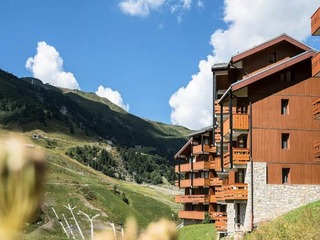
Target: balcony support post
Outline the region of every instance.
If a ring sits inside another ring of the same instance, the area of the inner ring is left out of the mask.
[[[201,153],[205,152],[204,151],[204,138],[202,133],[201,135]]]
[[[217,100],[217,96],[216,92],[217,94],[216,85],[216,76],[215,71],[212,70],[213,76],[213,109],[212,107],[213,111],[213,123],[212,128],[213,126],[212,131],[212,142],[214,146],[215,144],[215,132],[216,126],[215,109],[215,101]]]
[[[223,160],[223,104],[220,104],[220,158],[221,172],[225,171],[224,170],[223,167],[224,169]]]
[[[180,171],[181,171],[180,167],[181,163],[181,159],[179,157],[178,160],[178,186],[180,190]]]
[[[230,123],[229,128],[230,133],[229,131],[230,138],[229,142],[230,150],[229,148],[230,159],[230,169],[234,168],[233,167],[233,156],[232,145],[233,133],[232,135],[233,127],[233,122],[232,105],[232,100],[233,94],[232,96],[232,92],[230,89],[229,94],[229,125]]]
[[[250,148],[249,152],[250,162],[251,173],[251,177],[250,182],[251,180],[250,188],[251,192],[250,196],[251,200],[251,231],[253,230],[254,220],[254,206],[253,202],[254,198],[253,191],[254,191],[253,184],[253,167],[252,150],[252,142],[253,144],[252,138],[253,134],[252,133],[252,105],[251,100],[249,104],[250,109],[249,122],[249,128],[250,144]]]

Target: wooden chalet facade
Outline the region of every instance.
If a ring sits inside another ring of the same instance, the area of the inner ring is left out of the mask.
[[[213,126],[191,134],[189,140],[175,156],[176,162],[175,170],[179,177],[176,182],[176,186],[185,190],[184,195],[176,196],[176,202],[184,205],[184,210],[179,212],[179,217],[186,221],[199,221],[204,220],[207,213],[214,222],[217,231],[221,233],[231,233],[250,230],[264,218],[259,216],[259,208],[264,207],[259,205],[256,193],[261,198],[270,198],[270,206],[285,206],[286,202],[281,203],[271,195],[277,192],[286,196],[286,186],[290,188],[290,193],[305,191],[309,186],[313,189],[319,189],[314,199],[320,199],[320,77],[320,57],[318,53],[306,45],[284,34],[280,36],[232,57],[228,63],[216,64],[212,66],[213,78],[214,121]],[[312,21],[312,33],[320,35],[320,9],[314,15],[317,19]],[[262,185],[267,191],[258,192]],[[288,195],[288,202],[294,197]],[[259,168],[263,171],[254,170]]]

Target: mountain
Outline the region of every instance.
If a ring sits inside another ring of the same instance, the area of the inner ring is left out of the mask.
[[[101,140],[107,140],[118,146],[126,148],[138,147],[147,147],[153,153],[170,159],[184,143],[190,130],[180,126],[174,126],[140,118],[129,113],[111,102],[107,98],[102,98],[93,93],[88,93],[76,90],[72,90],[59,88],[43,83],[39,79],[31,78],[19,78],[0,69],[0,124],[7,126],[21,126],[22,130],[30,130],[30,123],[37,123],[37,128],[49,128],[53,126],[52,122],[56,122],[69,128],[70,132],[95,136]]]

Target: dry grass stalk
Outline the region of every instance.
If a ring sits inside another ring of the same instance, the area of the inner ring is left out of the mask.
[[[42,153],[14,138],[9,139],[4,141],[0,141],[0,224],[0,239],[11,239],[15,237],[24,226],[25,223],[31,218],[38,207],[41,197],[42,183],[44,175],[45,166],[44,161],[44,156]]]

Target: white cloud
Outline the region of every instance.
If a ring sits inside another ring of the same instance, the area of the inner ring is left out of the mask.
[[[119,4],[120,9],[126,14],[133,16],[145,17],[148,16],[151,10],[155,10],[160,8],[165,2],[167,0],[122,0]]]
[[[212,80],[211,65],[217,62],[228,62],[232,56],[242,51],[269,39],[285,33],[303,42],[310,34],[310,17],[315,12],[320,2],[316,0],[307,1],[295,0],[291,0],[289,5],[287,1],[279,0],[255,0],[257,1],[247,0],[238,1],[230,0],[224,0],[224,20],[228,26],[227,29],[218,29],[212,34],[210,42],[213,48],[213,54],[208,56],[206,60],[201,60],[199,64],[199,72],[193,76],[187,87],[182,87],[170,97],[169,103],[172,109],[171,116],[171,123],[182,125],[194,129],[198,129],[212,124]]]
[[[120,9],[124,13],[132,16],[145,17],[149,15],[151,11],[156,11],[162,8],[163,6],[168,7],[171,12],[172,13],[176,13],[178,21],[180,22],[183,14],[191,9],[194,0],[122,0],[119,4]],[[203,1],[201,0],[197,0],[196,5],[199,9],[204,7]]]
[[[63,60],[60,55],[58,51],[52,46],[48,45],[46,42],[42,41],[43,42],[38,42],[37,47],[37,52],[35,56],[28,58],[25,65],[26,69],[30,71],[34,75],[32,76],[41,80],[45,83],[48,83],[55,86],[72,89],[80,89],[79,85],[74,75],[70,72],[65,72],[63,69]]]
[[[96,90],[96,95],[100,96],[101,97],[107,98],[109,100],[113,103],[124,109],[125,111],[129,111],[129,106],[128,104],[124,104],[123,100],[120,93],[118,91],[114,91],[110,88],[104,88],[101,84],[98,88],[97,92]]]

